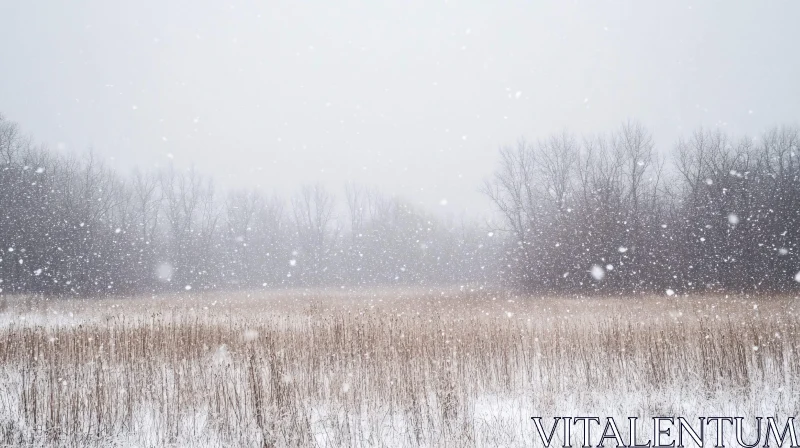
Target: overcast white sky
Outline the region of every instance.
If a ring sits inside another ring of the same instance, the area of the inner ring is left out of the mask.
[[[497,148],[524,136],[532,140],[557,131],[593,132],[610,130],[628,118],[636,118],[652,130],[660,147],[666,151],[677,137],[703,124],[754,134],[775,124],[800,122],[799,1],[656,2],[388,1],[215,1],[209,0],[53,1],[3,1],[0,5],[0,112],[55,149],[80,152],[91,147],[121,170],[167,164],[169,153],[180,167],[193,164],[225,186],[257,185],[287,194],[300,184],[319,180],[338,190],[348,178],[400,194],[428,208],[455,212],[480,213],[489,206],[476,190],[494,168]]]

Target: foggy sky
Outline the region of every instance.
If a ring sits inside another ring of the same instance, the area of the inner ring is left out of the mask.
[[[211,1],[101,1],[7,1],[0,3],[0,112],[38,140],[60,151],[82,152],[91,147],[121,171],[165,165],[171,160],[182,168],[193,164],[224,187],[251,185],[289,195],[301,183],[320,181],[339,191],[348,178],[396,193],[437,212],[479,214],[490,207],[476,190],[494,168],[498,149],[524,136],[531,140],[559,131],[594,132],[611,130],[628,118],[636,118],[652,130],[661,151],[668,151],[675,139],[701,125],[754,134],[775,124],[800,122],[800,73],[797,26],[800,10],[799,2],[560,2],[368,1],[231,2]]]

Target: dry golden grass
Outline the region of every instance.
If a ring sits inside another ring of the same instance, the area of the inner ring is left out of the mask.
[[[669,415],[794,415],[799,403],[797,299],[790,297],[769,298],[723,297],[565,298],[517,297],[510,294],[457,290],[303,291],[187,294],[154,298],[42,301],[13,298],[0,318],[0,442],[12,445],[135,446],[530,446],[536,436],[529,416],[581,415],[638,416]]]

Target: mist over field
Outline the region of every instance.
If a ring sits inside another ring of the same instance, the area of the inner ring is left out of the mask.
[[[535,446],[542,442],[531,418],[587,415],[627,417],[731,415],[745,417],[747,440],[763,436],[755,416],[796,417],[798,405],[797,303],[800,279],[800,65],[793,56],[799,7],[796,3],[578,2],[499,4],[459,2],[146,2],[8,3],[0,6],[0,172],[0,444],[20,446]],[[719,436],[739,446],[742,433]]]

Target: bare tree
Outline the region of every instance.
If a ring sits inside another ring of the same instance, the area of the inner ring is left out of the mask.
[[[310,269],[304,271],[310,282],[318,282],[321,274],[329,268],[324,265],[331,253],[333,245],[339,229],[333,225],[333,221],[335,206],[335,197],[320,184],[316,184],[312,186],[303,186],[300,191],[292,200],[292,208],[298,244],[308,258],[307,262],[311,264]]]
[[[364,222],[367,209],[367,200],[364,188],[351,182],[345,183],[345,195],[350,225],[350,229],[352,240],[352,244],[355,245],[358,236],[363,230]]]

